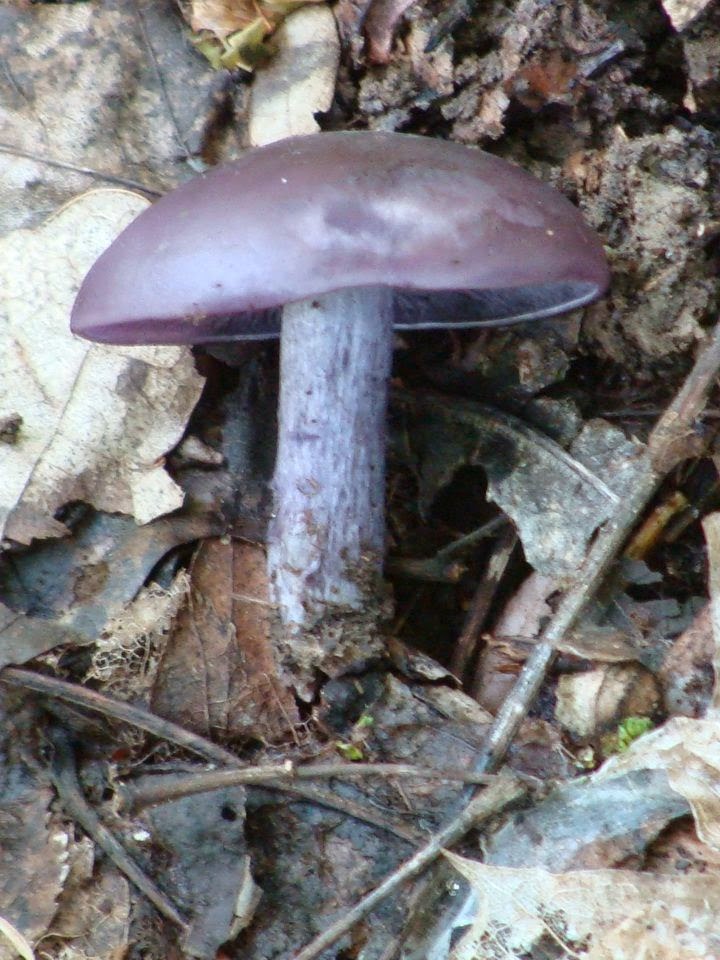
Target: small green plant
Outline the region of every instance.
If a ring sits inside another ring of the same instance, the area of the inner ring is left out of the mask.
[[[374,718],[368,712],[363,712],[357,721],[355,725],[357,729],[363,729],[371,727],[374,725]]]
[[[364,755],[360,747],[354,744],[341,741],[335,741],[335,747],[340,755],[347,761],[354,762],[358,762],[364,760]]]
[[[633,741],[637,739],[652,728],[653,724],[649,717],[639,716],[631,716],[626,718],[618,725],[617,732],[617,752],[621,753],[626,751]]]
[[[619,724],[614,732],[604,735],[601,740],[601,751],[603,756],[607,757],[626,752],[634,741],[651,729],[653,724],[649,717],[641,716],[631,716],[626,718]]]

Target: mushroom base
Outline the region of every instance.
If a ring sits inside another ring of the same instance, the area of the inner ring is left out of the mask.
[[[275,512],[268,531],[268,566],[271,588],[285,638],[313,631],[316,667],[322,667],[325,658],[343,658],[339,650],[323,650],[317,639],[328,634],[317,628],[325,618],[341,619],[343,611],[357,613],[365,608],[376,609],[384,545],[384,473],[387,395],[393,344],[392,291],[382,288],[356,288],[289,305],[284,309],[281,346],[278,448],[274,478]]]

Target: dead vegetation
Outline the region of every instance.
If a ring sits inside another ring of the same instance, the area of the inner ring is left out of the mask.
[[[200,957],[461,960],[533,956],[695,959],[720,956],[717,928],[719,573],[717,449],[719,129],[719,8],[699,2],[447,4],[383,0],[340,0],[335,4],[102,4],[7,3],[0,8],[0,531],[0,691],[3,716],[0,762],[0,957]],[[399,130],[476,145],[520,164],[569,195],[606,242],[614,279],[607,299],[567,318],[505,331],[398,334],[391,406],[385,653],[315,679],[308,700],[298,700],[276,664],[262,559],[275,431],[277,352],[266,344],[208,350],[98,347],[70,338],[67,319],[77,286],[96,256],[149,201],[208,166],[283,134],[345,129]]]

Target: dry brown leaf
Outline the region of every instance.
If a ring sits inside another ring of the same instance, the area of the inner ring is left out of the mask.
[[[290,13],[308,4],[321,3],[323,0],[193,0],[189,13],[190,26],[197,34],[195,44],[216,69],[222,67],[232,69],[238,66],[250,71],[272,57],[273,49],[263,41],[276,29]]]
[[[204,542],[192,566],[191,589],[187,606],[177,618],[175,630],[162,662],[153,702],[157,712],[207,736],[224,740],[250,739],[271,741],[284,737],[297,718],[293,698],[279,679],[270,644],[270,619],[264,551],[250,543],[209,540]]]
[[[20,424],[12,442],[0,444],[0,468],[4,477],[0,495],[0,534],[26,544],[33,538],[62,534],[65,528],[52,518],[59,507],[72,500],[84,500],[107,512],[129,513],[143,524],[182,505],[183,493],[164,470],[162,456],[178,442],[203,386],[188,349],[176,347],[105,348],[74,338],[68,329],[71,306],[83,275],[121,229],[148,205],[146,199],[122,190],[99,190],[77,198],[35,229],[17,231],[0,240],[0,339],[4,346],[0,359],[0,419],[16,415]]]

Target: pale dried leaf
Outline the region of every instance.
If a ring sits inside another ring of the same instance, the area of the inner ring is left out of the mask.
[[[598,960],[629,960],[644,956],[666,960],[712,960],[720,949],[716,918],[720,903],[720,890],[701,875],[663,876],[619,870],[587,870],[553,874],[538,868],[493,867],[447,853],[448,860],[470,881],[478,899],[471,929],[451,954],[451,960],[499,960],[541,952],[544,956],[550,943],[563,951],[562,955],[581,955]]]
[[[203,386],[188,349],[176,347],[107,348],[71,337],[68,324],[72,302],[85,272],[125,225],[147,206],[146,199],[122,190],[100,190],[81,196],[34,230],[17,230],[0,241],[0,339],[5,347],[0,358],[0,419],[15,414],[22,420],[14,442],[0,445],[3,482],[0,492],[0,533],[21,542],[64,532],[52,515],[69,500],[84,500],[105,511],[129,513],[143,524],[182,505],[182,493],[164,471],[162,456],[178,442]]]
[[[683,30],[687,26],[702,12],[710,5],[711,0],[663,0],[662,5],[674,28],[679,32]]]
[[[220,79],[189,44],[173,3],[19,3],[0,3],[0,58],[3,64],[3,78],[0,82],[0,232],[39,223],[54,209],[93,186],[135,184],[161,193],[187,178],[193,156],[206,154],[208,118],[223,95]],[[232,124],[214,124],[212,156],[236,156],[241,135],[236,119]]]
[[[193,31],[208,30],[221,39],[238,30],[242,29],[257,18],[258,14],[257,5],[250,0],[193,0],[190,7],[189,21]]]
[[[28,941],[13,925],[0,916],[0,936],[4,939],[0,941],[0,955],[6,951],[6,946],[3,940],[9,944],[8,952],[20,957],[24,960],[34,960],[34,954],[31,945]]]
[[[685,798],[691,807],[700,838],[714,848],[720,849],[720,794],[717,787],[720,776],[720,719],[714,717],[696,720],[679,716],[669,721],[657,730],[643,736],[631,744],[626,752],[610,759],[594,776],[598,780],[634,770],[651,769],[666,771],[672,789]]]
[[[339,41],[334,18],[328,5],[306,6],[288,16],[276,34],[278,51],[271,63],[257,73],[251,96],[249,120],[249,134],[252,145],[259,146],[288,136],[313,133],[320,129],[314,114],[329,110],[333,98],[339,57]]]
[[[638,664],[626,663],[604,664],[597,669],[581,673],[563,674],[558,681],[555,715],[559,723],[577,737],[584,739],[621,722],[627,716],[651,716],[656,710],[660,699],[657,684],[651,674]]]

